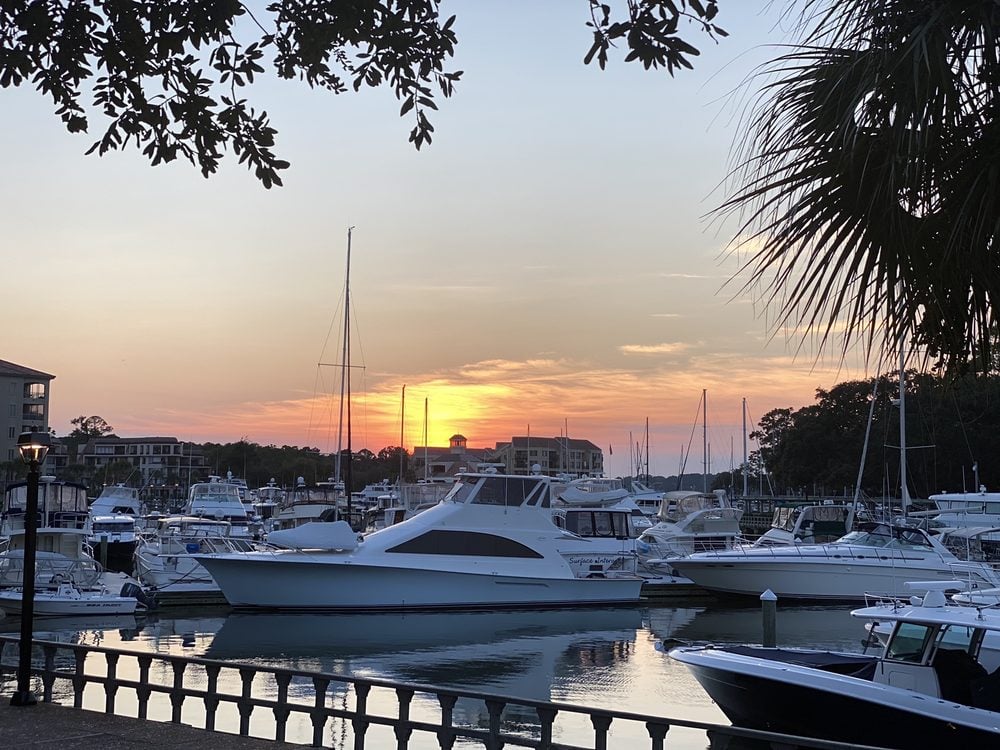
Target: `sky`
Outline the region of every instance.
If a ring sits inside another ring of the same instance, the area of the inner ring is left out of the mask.
[[[628,475],[648,420],[650,473],[673,475],[689,450],[687,471],[701,471],[706,430],[712,471],[726,470],[743,457],[742,400],[750,426],[771,408],[807,406],[818,389],[869,375],[858,356],[845,361],[773,326],[773,313],[732,280],[743,257],[727,252],[733,229],[709,214],[721,202],[744,107],[753,94],[746,77],[791,34],[783,2],[724,2],[717,23],[731,35],[715,44],[692,26],[684,36],[702,50],[693,71],[644,70],[613,55],[606,70],[582,62],[590,42],[586,0],[443,2],[442,13],[456,13],[459,43],[453,68],[465,71],[453,98],[438,101],[433,142],[418,152],[407,141],[411,124],[388,89],[338,95],[265,76],[248,94],[278,129],[276,152],[291,163],[282,187],[266,191],[230,153],[207,181],[186,161],[152,168],[137,150],[85,156],[101,125],[96,118],[89,134],[68,135],[47,101],[30,88],[0,90],[5,122],[0,138],[8,178],[0,182],[6,273],[12,273],[0,358],[51,373],[50,425],[62,436],[76,415],[100,415],[122,436],[170,435],[183,440],[337,447],[348,226],[353,227],[350,277],[352,448],[389,446],[443,445],[458,432],[476,449],[522,435],[589,439],[605,451],[606,474]],[[705,427],[699,404],[707,393]]]

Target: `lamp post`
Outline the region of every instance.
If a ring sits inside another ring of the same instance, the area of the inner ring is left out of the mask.
[[[30,688],[35,576],[36,543],[40,466],[44,462],[52,441],[47,432],[25,432],[18,437],[17,445],[21,458],[28,466],[26,505],[24,519],[24,540],[22,584],[21,627],[19,646],[19,664],[17,672],[17,688],[10,702],[12,706],[34,706],[37,701]]]

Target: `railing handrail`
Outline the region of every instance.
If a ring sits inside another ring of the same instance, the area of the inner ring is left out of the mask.
[[[442,748],[451,748],[458,738],[482,741],[488,750],[509,745],[566,750],[581,750],[579,746],[552,742],[552,730],[558,713],[589,717],[594,730],[594,748],[608,748],[609,730],[614,720],[644,724],[653,750],[663,750],[667,731],[675,726],[744,738],[777,741],[820,750],[880,750],[873,747],[786,735],[762,731],[611,709],[598,708],[463,689],[263,665],[35,639],[33,645],[43,650],[45,667],[31,672],[42,677],[45,701],[52,702],[55,679],[64,679],[72,682],[75,708],[83,708],[83,691],[88,682],[105,686],[105,713],[115,714],[115,696],[120,687],[136,691],[139,719],[147,718],[148,701],[153,693],[169,695],[172,723],[181,723],[181,708],[185,697],[204,702],[206,729],[215,731],[215,710],[221,702],[236,704],[240,717],[239,736],[250,736],[250,716],[254,708],[270,709],[274,718],[275,740],[284,741],[287,720],[292,712],[309,716],[313,725],[312,747],[320,747],[328,718],[351,719],[356,735],[354,748],[364,748],[365,733],[370,725],[392,726],[402,749],[414,730],[436,735]],[[502,730],[502,712],[507,705],[534,708],[541,724],[539,739]],[[484,703],[490,715],[489,729],[452,724],[452,711],[460,697]],[[411,719],[408,711],[414,694],[434,695],[441,706],[440,724]],[[367,713],[367,699],[372,687],[395,692],[399,705],[398,717]],[[327,705],[327,691],[331,682],[353,687],[357,706],[355,710]],[[314,703],[291,701],[288,688],[295,677],[312,684]],[[276,699],[253,697],[253,685],[258,674],[272,675],[277,692]],[[228,693],[219,691],[218,676],[222,669],[240,672],[241,691]],[[149,677],[153,662],[171,665],[174,684],[150,684]],[[184,687],[184,674],[188,666],[202,667],[208,683],[204,688]],[[137,660],[139,680],[117,677],[119,661],[124,657]],[[85,673],[87,654],[102,654],[105,658],[106,676]],[[55,667],[55,657],[58,651],[74,652],[75,671]],[[0,635],[0,672],[15,670],[2,662],[5,646],[20,641],[16,636]]]

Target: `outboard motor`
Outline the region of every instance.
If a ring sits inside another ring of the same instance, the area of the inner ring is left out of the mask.
[[[145,591],[137,584],[129,581],[124,583],[118,596],[129,598],[135,598],[143,610],[150,610],[155,609],[155,599]]]

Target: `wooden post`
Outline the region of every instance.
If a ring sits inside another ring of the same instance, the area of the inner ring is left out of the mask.
[[[763,634],[763,639],[762,643],[764,647],[772,648],[776,646],[776,615],[777,597],[769,588],[759,596],[762,604]]]

